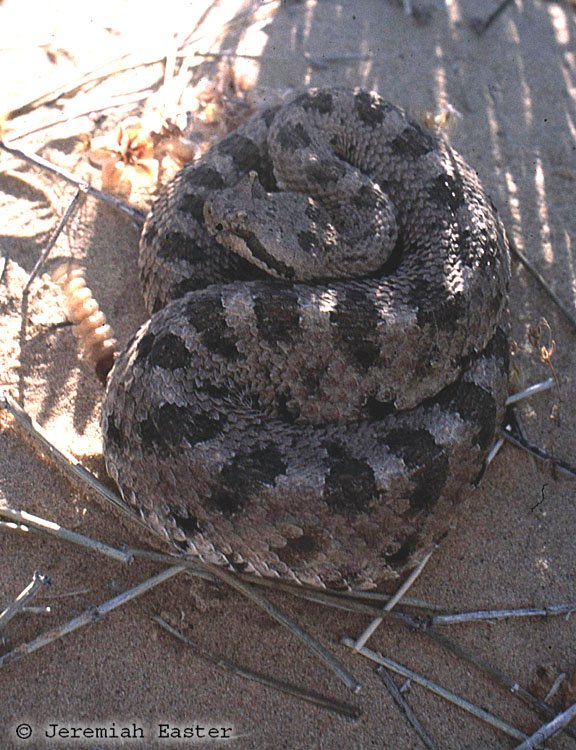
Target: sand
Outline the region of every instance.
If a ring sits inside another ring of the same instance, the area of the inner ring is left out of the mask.
[[[197,51],[231,50],[258,58],[238,61],[251,72],[256,86],[273,95],[304,85],[364,85],[417,113],[450,111],[447,136],[477,170],[496,203],[512,238],[573,312],[575,295],[574,244],[576,17],[570,4],[527,0],[509,6],[481,37],[470,28],[473,15],[488,16],[499,3],[456,0],[428,3],[429,16],[406,17],[400,4],[378,0],[357,3],[326,0],[272,4],[222,32],[222,23],[248,7],[240,2],[169,4],[156,8],[132,2],[101,3],[79,11],[78,3],[5,1],[0,4],[1,110],[13,109],[127,52],[158,60],[174,47],[173,32],[198,38]],[[339,656],[362,684],[362,692],[354,696],[291,635],[241,595],[181,575],[99,621],[1,669],[0,744],[2,748],[126,747],[162,748],[187,746],[159,735],[159,724],[192,728],[199,743],[217,745],[232,727],[237,748],[417,748],[422,746],[366,660],[338,644],[342,634],[358,635],[370,619],[277,594],[270,598]],[[526,454],[506,445],[488,470],[479,490],[464,501],[456,529],[433,557],[410,594],[457,611],[547,605],[574,600],[576,512],[573,483]],[[0,248],[8,258],[0,289],[0,382],[14,398],[87,467],[103,476],[98,419],[102,391],[91,370],[80,361],[55,288],[44,273],[32,284],[22,325],[22,290],[28,275],[74,191],[61,180],[4,153],[0,154]],[[21,613],[9,624],[2,647],[6,652],[153,575],[161,566],[135,562],[130,567],[45,535],[0,528],[0,609],[15,597],[39,570],[53,582],[33,603],[51,606],[50,614]],[[575,453],[574,330],[522,266],[514,265],[511,294],[516,388],[548,378],[552,369],[541,361],[528,333],[545,317],[556,345],[551,365],[560,388],[534,398],[520,410],[529,439],[570,462]],[[155,538],[126,522],[44,458],[8,414],[0,414],[0,504],[24,510],[113,545],[152,546]],[[88,281],[123,344],[145,318],[136,271],[138,232],[129,219],[89,199],[56,244],[53,257],[77,257],[86,267]],[[144,103],[128,103],[95,115],[75,116],[110,104],[115,96],[138,98],[162,77],[159,63],[105,81],[95,88],[38,108],[11,122],[13,133],[29,133],[18,144],[99,185],[100,174],[76,148],[79,133],[101,134]],[[533,685],[542,666],[554,676],[576,670],[575,620],[557,617],[450,626],[443,631],[525,687]],[[396,625],[382,625],[368,645],[492,712],[530,734],[540,720],[511,694],[425,638]],[[511,748],[516,742],[414,684],[405,696],[438,746],[446,749]],[[150,612],[163,613],[204,647],[234,659],[241,665],[321,692],[362,710],[356,722],[223,672],[162,631],[149,618]],[[59,729],[113,727],[134,734],[135,739],[48,737]],[[15,728],[29,723],[33,738],[18,741]],[[575,746],[566,736],[549,742],[554,749]],[[197,70],[214,75],[214,61]]]

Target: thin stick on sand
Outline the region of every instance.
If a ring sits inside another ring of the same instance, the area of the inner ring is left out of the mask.
[[[44,451],[52,458],[70,475],[78,479],[124,514],[145,528],[149,528],[138,514],[127,506],[122,499],[82,466],[72,455],[59,449],[54,445],[47,432],[7,393],[0,386],[0,408],[6,409],[18,422],[41,446]]]
[[[39,155],[24,151],[9,144],[6,141],[0,140],[0,149],[1,149],[33,165],[38,166],[59,177],[83,192],[88,194],[112,206],[128,216],[140,227],[142,226],[146,217],[143,212],[131,206],[113,195],[110,194],[93,187],[88,183],[77,178],[66,170],[53,164]]]
[[[210,652],[172,626],[159,616],[151,614],[151,619],[168,632],[189,646],[197,656],[214,664],[221,669],[232,673],[240,677],[262,684],[323,708],[345,717],[357,719],[362,714],[358,709],[348,704],[328,698],[314,691],[310,691],[288,683],[268,677],[260,673],[245,669],[227,658]]]
[[[447,614],[441,614],[435,615],[430,618],[431,626],[460,624],[469,622],[488,621],[518,617],[534,617],[541,616],[545,617],[565,615],[568,616],[576,612],[576,603],[569,603],[565,604],[553,605],[541,608],[523,608],[500,610],[483,610],[470,612]]]
[[[170,565],[177,564],[185,566],[189,573],[214,583],[220,583],[219,579],[200,561],[190,556],[186,556],[130,547],[119,549],[87,536],[69,530],[54,522],[17,509],[0,507],[0,517],[8,520],[0,521],[0,525],[14,530],[46,532],[67,541],[89,549],[124,563],[130,563],[135,559],[164,563]],[[377,597],[366,597],[366,592],[345,592],[325,590],[313,590],[301,585],[297,586],[281,580],[262,578],[249,574],[237,574],[238,578],[252,585],[284,592],[294,596],[346,611],[375,616],[382,614],[382,607],[375,602],[382,600],[385,604],[392,596],[383,594]],[[404,598],[403,603],[407,606],[436,612],[442,610],[440,606],[417,600]],[[411,616],[398,612],[386,612],[386,618],[403,621]],[[417,630],[420,626],[413,625]],[[412,625],[412,620],[406,624]]]
[[[0,631],[5,628],[9,621],[32,600],[43,586],[50,585],[50,579],[39,571],[35,571],[32,580],[10,605],[0,612]]]
[[[576,718],[576,704],[574,704],[565,711],[557,716],[550,722],[542,727],[530,737],[517,746],[515,750],[533,750],[541,747],[543,741],[550,738],[564,728]]]
[[[49,240],[33,268],[25,285],[23,291],[24,297],[27,293],[32,282],[44,264],[62,231],[77,207],[78,202],[83,193],[82,189],[78,188],[75,193],[66,210]]]
[[[384,608],[384,612],[390,612],[393,608],[409,589],[422,572],[432,555],[434,550],[431,550],[423,559],[402,585],[394,596],[387,603]],[[381,616],[374,619],[356,641],[355,650],[360,650],[383,621],[385,617]]]
[[[417,683],[475,716],[483,721],[517,739],[524,740],[529,736],[487,711],[466,700],[415,672],[371,650],[365,647],[357,649],[356,641],[346,635],[340,640],[343,644],[365,656],[371,660]]]
[[[429,736],[411,707],[405,699],[393,680],[384,667],[380,666],[375,670],[395,702],[424,745],[429,750],[438,750],[436,745]]]
[[[553,683],[543,699],[545,703],[550,703],[553,697],[555,696],[563,682],[564,682],[567,676],[565,672],[561,672],[555,679]]]
[[[124,551],[65,528],[56,523],[28,513],[23,511],[7,507],[0,507],[0,516],[25,529],[29,527],[58,537],[64,540],[92,550],[123,563],[131,563],[132,557],[129,551]]]
[[[250,574],[240,574],[241,578],[261,587],[272,588],[277,591],[282,591],[294,596],[335,608],[367,614],[379,615],[383,612],[382,607],[396,595],[373,591],[369,592],[356,590],[348,591],[341,591],[316,588],[302,584],[297,584],[277,579],[257,578]],[[402,602],[404,606],[421,610],[436,612],[445,611],[445,607],[417,598],[403,597]]]
[[[138,559],[172,565],[177,564],[186,567],[188,573],[219,585],[222,581],[210,571],[205,564],[193,557],[158,552],[151,550],[128,547],[120,549],[69,530],[54,522],[17,509],[0,507],[0,518],[8,519],[0,522],[0,528],[4,527],[12,530],[33,531],[49,533],[66,541],[89,549],[126,564]],[[364,602],[352,594],[347,596],[340,592],[325,590],[312,591],[303,586],[297,586],[274,579],[260,578],[250,574],[233,574],[239,579],[253,586],[281,591],[302,598],[346,611],[374,616],[383,614],[381,606]],[[386,612],[385,618],[401,621],[418,630],[425,628],[425,621],[416,619],[399,612]],[[415,600],[404,600],[405,604],[412,607],[420,607],[437,611],[441,608]],[[384,601],[390,598],[383,595]]]
[[[471,664],[488,676],[492,681],[503,687],[539,714],[541,718],[548,720],[555,717],[555,711],[547,704],[530,693],[517,682],[509,677],[500,670],[491,665],[483,659],[473,654],[467,649],[431,628],[424,631],[424,635],[428,636],[452,654],[461,659]],[[576,740],[576,731],[569,728],[563,728],[564,732]]]
[[[54,447],[45,431],[6,393],[0,389],[0,406],[8,410],[29,433],[33,435],[52,456],[72,475],[86,484],[123,513],[149,530],[151,529],[138,514],[127,506],[124,502],[78,463],[75,458]],[[360,684],[330,652],[260,594],[251,586],[227,571],[211,565],[204,568],[209,571],[218,579],[237,589],[250,598],[271,616],[286,627],[314,653],[354,692],[360,691]],[[71,541],[70,532],[67,536]]]
[[[519,250],[513,242],[509,242],[511,251],[528,271],[548,295],[559,309],[575,331],[576,329],[576,317],[573,310],[569,308],[558,296],[540,273],[531,263],[527,257]]]
[[[529,398],[539,393],[550,389],[554,386],[555,382],[553,378],[550,378],[545,381],[531,385],[524,389],[509,396],[506,401],[506,406],[510,406],[524,399]],[[505,440],[503,437],[499,437],[487,457],[485,462],[487,466],[492,462],[495,457],[504,444]]]
[[[8,518],[12,523],[31,527],[59,537],[64,540],[90,549],[124,563],[130,562],[134,557],[170,563],[186,570],[189,574],[223,582],[239,591],[253,601],[270,616],[285,627],[319,657],[323,663],[339,677],[349,689],[356,693],[360,691],[360,684],[341,663],[321,644],[304,631],[301,627],[247,583],[241,580],[235,575],[213,565],[207,565],[196,560],[174,557],[144,550],[120,550],[67,529],[57,524],[19,510],[0,507],[0,517]]]
[[[321,644],[306,633],[303,629],[280,610],[273,605],[250,585],[229,572],[214,565],[209,565],[210,568],[215,576],[233,588],[239,591],[253,601],[270,616],[278,622],[286,627],[300,640],[354,693],[359,693],[361,685],[351,673]]]
[[[478,35],[482,35],[492,24],[508,6],[516,0],[503,0],[492,13],[484,20],[475,19],[472,26]]]
[[[556,384],[553,378],[550,378],[546,380],[532,385],[509,396],[506,401],[506,406],[511,405],[521,400],[532,397],[532,396],[550,389]]]
[[[0,657],[0,667],[5,666],[44,647],[49,644],[83,627],[97,622],[110,612],[185,570],[182,566],[175,566],[165,570],[117,596],[99,605],[90,607],[81,614],[63,625],[45,632],[36,638],[29,642],[21,644],[16,648]]]
[[[518,435],[514,435],[505,429],[501,429],[500,434],[502,438],[516,447],[521,449],[537,458],[550,463],[557,467],[559,472],[576,479],[576,468],[561,459],[555,457],[538,447],[526,441]]]
[[[107,79],[138,68],[155,65],[162,62],[166,56],[165,51],[157,50],[143,57],[136,58],[133,53],[126,53],[99,66],[95,69],[87,72],[70,82],[49,91],[43,93],[11,110],[7,114],[7,119],[11,121],[40,107],[52,104],[64,97],[69,98],[83,88],[99,83]],[[279,0],[265,0],[253,4],[253,7],[247,8],[220,26],[219,33],[223,34],[227,29],[231,29],[243,22],[257,12],[261,13],[263,8],[270,14],[276,9],[272,6],[280,6]],[[199,43],[209,35],[205,33],[194,36],[184,41],[177,51],[177,57],[181,58],[188,54],[187,50],[197,47]]]

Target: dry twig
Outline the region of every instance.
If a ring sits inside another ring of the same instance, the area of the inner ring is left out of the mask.
[[[317,641],[309,636],[303,629],[280,610],[273,605],[250,585],[233,574],[214,565],[208,566],[215,576],[233,588],[239,591],[249,598],[274,619],[286,627],[314,653],[351,691],[357,693],[361,690],[361,685],[347,669],[326,649]]]
[[[356,694],[360,689],[360,684],[331,653],[316,640],[310,636],[298,625],[253,588],[250,584],[241,580],[234,574],[212,565],[206,565],[198,561],[139,550],[121,550],[102,543],[25,512],[0,507],[0,517],[8,518],[12,523],[35,528],[57,536],[66,541],[74,543],[125,563],[129,562],[135,557],[166,562],[177,565],[192,574],[208,577],[202,573],[207,573],[210,578],[222,581],[251,599],[270,616],[285,627],[314,653]]]
[[[532,397],[532,396],[550,389],[554,386],[555,382],[553,378],[548,378],[547,380],[530,386],[509,396],[506,401],[506,406],[509,406],[521,400]]]
[[[192,648],[196,655],[214,664],[218,667],[241,677],[264,685],[288,694],[342,716],[357,719],[362,714],[358,709],[345,703],[328,698],[314,691],[310,691],[291,684],[268,677],[260,673],[244,669],[226,657],[214,654],[202,647],[196,642],[183,634],[160,617],[152,614],[151,619],[168,632]]]
[[[92,550],[123,563],[129,563],[132,559],[131,552],[118,549],[101,542],[69,530],[55,523],[26,512],[3,506],[0,510],[0,516],[11,521],[14,527],[19,526],[25,530],[32,528],[58,537],[64,540]]]
[[[549,462],[557,468],[559,472],[574,478],[576,477],[576,468],[564,461],[555,457],[536,446],[533,445],[518,435],[514,435],[506,429],[501,429],[500,432],[501,437],[516,447],[521,449],[542,460]]]
[[[240,574],[241,578],[261,587],[265,587],[284,592],[291,595],[338,609],[372,615],[381,616],[383,612],[382,607],[397,595],[392,595],[379,592],[354,590],[348,591],[341,591],[308,586],[275,579],[255,577],[251,574]],[[446,608],[436,604],[419,599],[407,597],[402,597],[402,606],[421,610],[437,612],[444,611]],[[391,612],[384,615],[394,617],[395,613]]]
[[[30,285],[39,272],[60,235],[76,208],[79,200],[83,193],[79,187],[75,193],[66,210],[33,268],[25,285],[23,291],[23,296],[27,295]]]
[[[475,666],[492,680],[506,689],[521,700],[528,706],[537,711],[540,716],[545,719],[551,719],[555,717],[555,712],[551,707],[524,688],[516,681],[510,678],[500,670],[494,667],[481,658],[473,654],[467,649],[432,628],[422,631],[422,632],[455,656]],[[565,728],[565,733],[576,739],[576,731]]]
[[[38,166],[59,177],[71,184],[81,191],[90,195],[112,206],[123,213],[127,215],[136,223],[138,227],[141,227],[146,217],[144,213],[121,200],[115,196],[104,192],[93,187],[88,183],[77,178],[66,170],[53,164],[39,155],[24,151],[9,144],[0,139],[0,149],[5,151],[31,164]]]
[[[47,631],[31,641],[20,645],[11,651],[0,657],[0,667],[5,666],[28,654],[32,653],[82,627],[96,623],[104,616],[115,609],[185,570],[182,566],[176,566],[167,569],[117,596],[99,605],[90,607],[81,614],[59,627]]]
[[[0,521],[0,527],[4,526],[15,530],[47,532],[69,542],[88,548],[124,563],[129,563],[136,559],[140,559],[168,564],[178,564],[184,566],[190,574],[218,584],[219,580],[203,563],[191,557],[184,557],[179,554],[171,554],[129,547],[121,549],[110,546],[92,538],[71,531],[53,522],[17,509],[0,507],[0,517],[7,518],[7,522]],[[343,592],[308,588],[302,585],[298,586],[275,579],[262,578],[249,574],[234,574],[239,578],[249,584],[262,588],[268,588],[346,611],[375,616],[382,614],[382,608],[376,602],[381,601],[386,602],[392,597],[382,594],[369,596],[367,592]],[[406,598],[402,600],[405,606],[435,611],[439,611],[441,607],[417,600]],[[388,612],[386,618],[403,621],[408,616],[398,612]]]
[[[393,608],[413,584],[422,572],[433,553],[433,549],[423,559],[402,585],[396,594],[388,602],[384,608],[384,612],[390,612]],[[374,619],[357,640],[355,649],[360,650],[383,621],[384,617],[381,616]]]
[[[448,614],[441,614],[435,615],[430,618],[430,622],[431,626],[458,624],[469,622],[475,622],[485,620],[494,620],[505,619],[513,617],[531,617],[542,616],[546,617],[564,615],[569,616],[576,611],[576,603],[568,603],[570,604],[549,605],[551,606],[540,608],[520,608],[516,609],[479,611]]]
[[[38,571],[35,571],[32,580],[10,605],[0,612],[0,631],[5,628],[9,621],[31,601],[35,597],[42,586],[50,585],[50,579]]]
[[[530,737],[516,747],[516,750],[533,750],[536,748],[540,748],[543,741],[550,738],[564,728],[576,718],[576,703],[565,711],[557,716],[550,722],[542,727]]]
[[[417,683],[461,708],[494,727],[517,739],[526,739],[527,735],[489,712],[462,698],[415,672],[365,647],[357,649],[355,640],[345,635],[341,640],[343,644],[365,656],[375,662]]]
[[[473,19],[471,26],[478,35],[482,35],[492,24],[508,6],[512,4],[515,0],[502,0],[499,6],[485,19]]]
[[[512,252],[535,279],[548,295],[560,310],[573,329],[576,330],[576,317],[573,312],[559,297],[540,273],[536,269],[529,260],[516,246],[513,242],[510,242],[510,248]]]
[[[506,401],[506,406],[508,407],[524,399],[529,398],[539,393],[550,389],[554,386],[555,382],[554,378],[550,378],[545,381],[530,386],[509,396]],[[485,462],[488,466],[495,457],[504,444],[505,440],[503,437],[499,437],[492,448],[487,457]]]
[[[384,667],[380,666],[376,670],[382,681],[397,705],[424,745],[429,750],[438,750],[436,745],[429,736],[409,704],[405,699],[393,680],[389,675]]]
[[[123,502],[121,498],[82,466],[72,455],[55,447],[48,434],[33,418],[28,415],[10,395],[0,388],[0,408],[6,409],[18,422],[41,446],[51,458],[55,459],[58,464],[69,474],[78,479],[124,514],[145,528],[149,528],[140,516]]]

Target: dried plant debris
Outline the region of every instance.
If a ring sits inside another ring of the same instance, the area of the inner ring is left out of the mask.
[[[168,116],[157,103],[151,102],[142,118],[130,117],[122,121],[111,131],[93,139],[85,135],[80,135],[80,148],[86,149],[91,163],[102,169],[102,189],[126,199],[135,200],[150,193],[173,176],[177,169],[199,157],[216,142],[250,118],[258,109],[260,102],[254,94],[248,76],[239,74],[231,60],[225,57],[216,76],[212,78],[204,77],[186,94],[189,111]]]
[[[550,665],[541,665],[536,668],[536,673],[529,686],[531,692],[546,703],[558,710],[563,711],[576,703],[576,668],[570,670],[564,671]]]
[[[152,132],[151,135],[155,145],[155,156],[161,161],[164,172],[170,165],[166,165],[166,157],[170,158],[177,167],[181,167],[199,157],[202,152],[199,145],[185,135],[186,129],[176,122],[171,119],[166,119],[161,124],[157,132]]]
[[[444,106],[435,112],[428,110],[423,112],[419,118],[424,125],[429,128],[440,131],[446,131],[451,129],[458,120],[462,118],[462,114],[452,105],[448,103]]]
[[[533,349],[537,354],[541,362],[545,365],[549,367],[556,381],[557,377],[552,363],[552,359],[555,352],[555,341],[552,336],[552,331],[548,322],[545,318],[541,318],[537,325],[529,325],[528,332],[528,340]]]
[[[91,163],[102,168],[102,185],[103,189],[126,198],[130,197],[134,189],[141,189],[148,186],[156,186],[159,169],[158,161],[154,155],[154,144],[150,135],[143,127],[139,119],[130,117],[123,121],[111,133],[92,139],[88,155]]]
[[[10,114],[8,112],[4,112],[0,111],[0,139],[4,138],[7,134],[9,130],[9,126],[7,124],[10,118]]]
[[[219,139],[238,127],[253,115],[258,107],[257,97],[253,93],[252,85],[247,75],[239,73],[230,59],[224,59],[217,74],[214,79],[202,78],[194,88],[193,92],[197,108],[194,114],[196,120],[214,131],[210,140]]]

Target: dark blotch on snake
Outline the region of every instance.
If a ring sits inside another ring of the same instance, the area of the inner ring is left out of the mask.
[[[241,511],[252,494],[256,493],[264,486],[273,486],[277,477],[285,472],[287,466],[280,451],[272,445],[248,453],[236,455],[221,471],[220,478],[222,489],[215,492],[209,501],[225,515],[230,516]]]
[[[425,131],[420,126],[413,124],[409,124],[390,144],[391,149],[397,154],[403,157],[416,159],[428,153],[436,148],[437,143],[433,136]]]
[[[381,352],[378,337],[378,329],[379,317],[372,303],[360,290],[351,287],[346,290],[345,297],[337,302],[336,309],[330,312],[330,321],[334,329],[334,335],[339,338],[353,359],[354,363],[361,371],[365,371],[376,362]]]
[[[428,195],[431,200],[443,207],[448,206],[453,212],[465,204],[465,196],[461,180],[448,175],[442,174],[433,180],[428,189]]]
[[[491,394],[475,383],[462,381],[445,388],[435,400],[441,407],[456,411],[463,419],[480,427],[477,437],[478,445],[484,450],[488,448],[493,437],[496,427],[496,405]]]
[[[292,340],[295,334],[300,333],[300,318],[298,298],[296,292],[288,288],[283,288],[281,293],[282,301],[279,300],[280,295],[269,295],[265,289],[259,289],[253,293],[254,307],[259,332],[265,341],[272,345],[280,341]]]
[[[149,365],[172,371],[177,369],[186,367],[190,360],[190,353],[182,340],[178,337],[171,333],[166,333],[155,336],[150,348],[147,358]],[[137,358],[142,356],[143,348],[139,347]],[[153,334],[147,334],[148,337]]]
[[[218,151],[231,157],[235,166],[241,172],[253,170],[259,171],[261,160],[260,151],[254,142],[247,137],[236,133],[232,133],[219,144]]]
[[[189,517],[173,513],[172,516],[178,527],[179,527],[186,533],[191,535],[200,532],[202,530],[197,518],[193,517]]]
[[[372,127],[382,124],[386,114],[392,111],[401,112],[396,106],[375,97],[369,92],[363,91],[355,94],[355,106],[357,114],[362,123]]]
[[[123,432],[120,431],[117,426],[113,414],[107,416],[106,420],[106,424],[105,435],[107,440],[114,444],[114,446],[120,449],[124,444],[124,437]]]
[[[465,304],[458,293],[453,297],[434,307],[426,307],[422,305],[418,308],[417,319],[419,326],[423,328],[428,325],[432,326],[436,330],[452,330],[462,315],[466,308]],[[414,301],[419,298],[418,295],[423,287],[419,287],[419,291],[414,291],[412,297]],[[433,299],[432,292],[426,299]]]
[[[204,223],[204,212],[205,198],[202,194],[194,193],[183,195],[178,202],[176,207],[178,211],[190,216],[203,226]]]
[[[279,128],[278,133],[278,141],[282,148],[287,149],[296,149],[310,146],[312,141],[304,127],[299,123],[293,126],[289,125],[285,125]]]
[[[290,538],[284,547],[274,548],[274,551],[280,560],[291,567],[296,567],[304,565],[315,558],[318,552],[322,551],[322,546],[324,542],[324,537],[317,529],[309,528],[304,530],[303,536]]]
[[[295,102],[301,105],[304,110],[309,111],[315,111],[321,114],[331,114],[333,110],[333,97],[329,92],[321,91],[311,93],[306,93],[296,97]]]
[[[384,555],[386,562],[392,567],[402,569],[412,555],[417,549],[420,540],[417,534],[412,534],[405,539],[397,551],[388,555]]]
[[[317,246],[317,236],[313,232],[303,231],[298,233],[297,237],[299,246],[305,251],[308,252],[313,251]]]
[[[234,333],[229,329],[221,300],[214,295],[210,296],[199,293],[189,295],[185,300],[185,314],[187,319],[199,334],[202,343],[212,354],[218,354],[227,359],[236,359],[241,355],[237,348]]]
[[[325,162],[318,161],[310,164],[305,167],[305,172],[307,176],[312,184],[317,183],[324,184],[328,182],[335,182],[342,178],[346,173],[346,169],[343,164],[337,161]]]
[[[346,446],[338,442],[329,440],[322,445],[326,451],[328,468],[325,480],[324,491],[324,499],[328,506],[337,512],[351,515],[367,511],[370,504],[379,494],[376,486],[374,473],[372,469],[366,462],[359,460],[348,453]]]
[[[395,405],[394,400],[382,401],[373,396],[369,396],[366,402],[366,407],[370,419],[378,421],[395,412]]]
[[[156,409],[152,409],[146,419],[138,424],[138,429],[143,446],[150,449],[157,448],[169,448],[180,447],[186,442],[192,446],[198,443],[204,442],[213,438],[221,432],[222,426],[221,422],[205,414],[191,414],[189,408],[178,406],[174,404],[166,403]]]
[[[225,183],[222,177],[216,169],[205,164],[199,164],[197,165],[191,165],[180,173],[178,177],[181,182],[185,182],[187,188],[191,187],[211,189],[211,190],[225,187]]]
[[[206,250],[192,238],[179,232],[172,231],[165,234],[162,241],[160,249],[158,251],[158,256],[162,258],[167,257],[190,262],[196,262],[204,259],[206,254]]]
[[[432,435],[428,431],[406,428],[400,428],[386,433],[384,443],[389,448],[390,452],[402,458],[407,468],[413,470],[411,481],[417,485],[412,492],[409,499],[412,511],[416,512],[424,509],[430,511],[440,496],[448,476],[449,464],[448,459],[441,447],[437,445]]]

